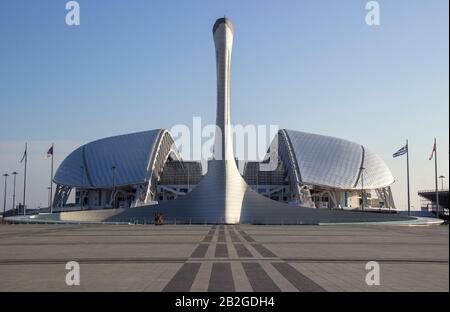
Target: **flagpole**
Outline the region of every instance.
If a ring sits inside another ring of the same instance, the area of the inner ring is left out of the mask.
[[[52,144],[52,150],[51,159],[52,157],[51,166],[50,184],[50,213],[53,213],[53,204],[52,195],[53,179],[53,175],[54,157],[54,144]]]
[[[410,182],[409,165],[409,147],[408,140],[406,140],[407,152],[407,192],[408,210],[408,215],[411,216],[411,212],[410,197]]]
[[[437,166],[437,154],[436,137],[434,140],[434,148],[435,166],[435,181],[436,199],[436,215],[438,219],[439,217],[439,200],[438,187],[438,183]]]
[[[25,153],[24,174],[24,178],[23,195],[23,211],[24,217],[26,214],[26,186],[27,168],[27,154],[28,156],[27,147],[27,143],[25,143]]]

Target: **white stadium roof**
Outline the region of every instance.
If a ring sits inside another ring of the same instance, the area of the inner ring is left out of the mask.
[[[392,174],[382,159],[362,145],[338,138],[290,130],[279,131],[288,138],[287,143],[293,152],[295,165],[288,165],[287,168],[298,168],[299,183],[338,189],[360,189],[361,185],[360,167],[364,166],[364,189],[378,189],[388,186],[394,182]],[[91,142],[76,149],[60,165],[53,180],[58,184],[75,187],[96,188],[111,188],[113,183],[113,176],[112,167],[115,166],[114,183],[117,186],[141,184],[148,180],[148,169],[162,136],[163,129],[147,131],[110,137]],[[166,131],[167,137],[172,138]],[[283,158],[284,162],[291,161]]]
[[[112,167],[116,167],[114,175],[114,184],[117,186],[143,183],[146,179],[147,169],[153,149],[159,137],[161,129],[147,131],[110,137],[91,142],[78,148],[74,151],[62,162],[57,171],[54,178],[55,183],[63,185],[91,188],[111,188],[113,176]]]
[[[376,189],[388,186],[395,181],[389,169],[382,159],[362,145],[345,140],[328,136],[313,134],[290,130],[282,130],[286,133],[295,156],[299,171],[300,179],[303,184],[308,184],[340,189],[353,189],[361,187],[360,168],[364,166],[364,187],[368,189]]]

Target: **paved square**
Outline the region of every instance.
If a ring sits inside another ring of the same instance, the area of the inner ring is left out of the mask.
[[[406,227],[381,225],[333,226],[181,225],[66,225],[58,224],[24,225],[0,225],[0,291],[444,291],[449,292],[449,237],[448,226]],[[81,285],[69,287],[65,283],[66,270],[64,265],[69,261],[79,261],[81,271]],[[365,280],[367,271],[365,266],[368,261],[379,261],[381,286],[367,286]]]

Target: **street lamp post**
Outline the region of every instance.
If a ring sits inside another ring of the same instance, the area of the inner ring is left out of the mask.
[[[48,205],[50,209],[51,203],[51,195],[52,197],[51,192],[51,187],[47,187],[48,191]]]
[[[189,166],[190,165],[186,164],[187,168],[187,184],[188,188],[187,186],[188,190],[187,193],[189,193],[190,185],[190,177]]]
[[[256,174],[256,192],[259,193],[259,167],[257,167]]]
[[[84,185],[84,166],[80,166],[81,172],[81,185],[79,193],[80,193],[80,209],[83,210],[83,202],[84,200],[83,193],[82,189]]]
[[[13,179],[13,190],[12,203],[13,215],[15,215],[15,203],[16,191],[15,193],[16,187],[16,175],[19,173],[15,171],[13,173],[12,171]]]
[[[2,175],[5,177],[4,192],[4,202],[3,217],[3,221],[6,215],[6,201],[7,185],[7,179],[9,175],[5,173],[5,174]]]
[[[445,176],[441,175],[440,177],[439,175],[439,179],[441,179],[441,189],[443,192],[444,188],[444,182]]]
[[[362,166],[358,169],[360,169],[361,179],[361,208],[363,212],[364,210],[365,203],[364,188],[364,172],[365,168]]]
[[[113,192],[112,197],[113,195],[112,202],[113,208],[115,208],[115,174],[116,166],[112,166],[111,168],[112,172],[112,180]]]

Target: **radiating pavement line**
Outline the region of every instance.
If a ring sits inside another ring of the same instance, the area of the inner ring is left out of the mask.
[[[242,266],[241,262],[230,262],[234,281],[235,289],[238,292],[252,292],[253,290],[245,272]]]
[[[225,233],[225,231],[224,230],[220,230],[218,236],[218,240],[216,241],[220,242],[224,242],[222,243],[226,242]]]
[[[184,263],[181,267],[165,287],[162,291],[165,292],[188,292],[190,289],[193,283],[201,265],[201,263]]]
[[[230,263],[213,263],[211,273],[208,289],[209,292],[234,292],[235,290],[234,282]]]
[[[215,256],[216,258],[218,257],[227,258],[228,256],[228,252],[227,245],[225,244],[218,244],[220,243],[216,244]]]
[[[234,247],[231,242],[230,233],[231,228],[230,225],[226,225],[224,228],[224,236],[225,236],[224,240],[227,246],[228,254],[227,258],[236,259],[238,258],[238,255]]]
[[[265,271],[259,263],[253,262],[243,262],[242,265],[250,283],[254,292],[278,292],[282,291],[279,288]]]
[[[270,262],[264,261],[260,261],[258,262],[262,267],[272,280],[280,289],[283,292],[298,292],[298,289],[293,285],[277,270],[273,267]]]
[[[239,238],[234,231],[230,230],[229,232],[231,240],[233,243],[236,242],[240,242],[240,239]]]
[[[192,285],[190,291],[195,292],[206,292],[208,289],[209,282],[211,274],[212,266],[212,262],[202,262],[200,268]]]
[[[258,253],[260,253],[262,257],[267,258],[279,258],[275,254],[265,247],[259,244],[252,244],[252,247],[258,251]]]
[[[239,234],[248,242],[256,242],[251,236],[244,231],[242,230],[238,230]]]
[[[197,247],[193,252],[190,257],[193,258],[204,258],[208,249],[209,245],[210,244],[201,244],[197,246]]]
[[[203,238],[202,242],[211,242],[213,237],[212,235],[207,235]]]
[[[239,240],[240,244],[241,242],[245,248],[250,252],[251,256],[251,257],[258,258],[262,258],[262,257],[258,251],[254,248],[252,243],[249,242],[249,240],[251,241],[255,241],[250,237],[243,231],[239,230],[235,231],[233,227],[233,231],[236,236]],[[244,237],[246,234],[247,238]]]
[[[229,243],[227,242],[228,256],[229,259],[239,259],[238,253],[237,252],[232,243]]]
[[[322,292],[326,291],[325,289],[303,274],[289,264],[285,262],[271,262],[272,266],[276,269],[294,286],[300,291],[307,292]]]
[[[246,248],[244,244],[240,243],[236,243],[235,242],[234,247],[239,257],[242,257],[253,258],[253,256],[250,251]]]

